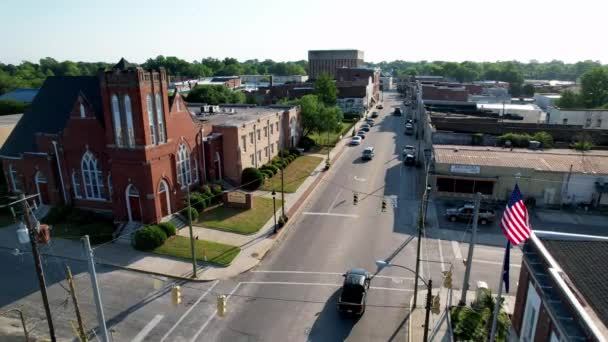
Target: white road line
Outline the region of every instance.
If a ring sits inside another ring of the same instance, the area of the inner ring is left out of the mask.
[[[191,342],[193,342],[197,340],[197,339],[206,327],[210,322],[217,314],[217,310],[216,310],[208,318],[194,336],[191,340]],[[238,283],[229,294],[226,299],[227,302],[240,286],[243,283]]]
[[[144,339],[147,335],[164,317],[165,316],[159,314],[154,317],[137,335],[133,338],[131,342],[140,342],[144,340]]]
[[[327,213],[331,213],[332,208],[333,209],[336,202],[341,194],[342,190],[342,188],[340,188],[334,199],[331,204],[329,208],[328,209]]]
[[[439,254],[441,263],[441,269],[443,273],[445,270],[444,260],[443,256],[442,247],[441,239],[437,239],[438,245]]]
[[[502,262],[492,261],[487,260],[473,259],[473,262],[480,263],[490,264],[495,265],[500,265],[504,264]],[[510,267],[521,267],[521,264],[510,264]]]
[[[304,215],[309,215],[328,216],[347,217],[357,218],[359,217],[358,215],[350,214],[329,213],[327,213],[329,212],[303,212]]]
[[[462,255],[459,247],[459,243],[456,241],[452,241],[452,247],[456,261],[458,261],[462,260]]]
[[[218,283],[217,279],[196,301],[178,320],[161,339],[160,342],[163,342],[175,329],[181,322],[197,305],[198,304]]]
[[[395,291],[408,292],[412,292],[415,290],[411,289],[405,289],[395,288],[377,287],[370,287],[370,289],[379,290]]]
[[[341,276],[345,273],[343,272],[324,272],[302,271],[287,271],[261,270],[255,270],[250,272],[255,273],[267,273],[274,274],[272,273],[281,274],[308,274],[329,275],[337,275]],[[374,278],[400,279],[415,279],[412,277],[390,276],[376,275],[375,274]]]

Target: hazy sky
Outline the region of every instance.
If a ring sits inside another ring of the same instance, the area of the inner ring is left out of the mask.
[[[558,59],[568,62],[590,59],[608,63],[606,12],[608,6],[601,1],[527,0],[494,1],[488,0],[376,0],[372,1],[298,0],[145,0],[107,0],[99,1],[77,0],[0,0],[0,30],[1,34],[0,63],[18,63],[23,60],[38,61],[41,57],[50,56],[58,60],[97,61],[115,62],[123,56],[130,61],[140,63],[156,55],[175,56],[191,61],[210,56],[219,58],[291,60],[306,59],[308,49],[356,48],[365,51],[365,61],[408,60],[494,61],[498,60],[543,61]]]

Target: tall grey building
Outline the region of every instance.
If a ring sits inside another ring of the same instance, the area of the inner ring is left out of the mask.
[[[363,51],[355,50],[309,50],[308,54],[309,68],[309,78],[314,79],[323,73],[327,73],[334,78],[336,77],[336,72],[338,68],[347,67],[351,68],[358,67],[362,67],[364,62],[364,55]]]

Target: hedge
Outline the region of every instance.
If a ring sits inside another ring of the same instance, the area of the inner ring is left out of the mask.
[[[212,195],[212,193],[211,188],[207,185],[202,185],[200,189],[200,191],[203,195],[207,195],[208,196]]]
[[[165,233],[167,236],[168,237],[176,235],[176,225],[171,222],[162,222],[157,225],[165,232]]]
[[[252,191],[258,189],[262,184],[264,179],[263,175],[260,170],[251,167],[249,168],[245,168],[242,172],[241,179],[241,183],[245,189]]]
[[[529,146],[529,141],[540,141],[542,148],[551,148],[553,145],[553,140],[552,136],[548,132],[540,131],[531,136],[532,135],[527,134],[507,133],[502,135],[497,138],[498,145],[504,145],[507,141],[511,141],[512,146],[517,147],[521,147],[525,148]]]
[[[301,156],[301,154],[300,150],[299,150],[295,148],[290,148],[289,151],[290,154],[298,156]]]
[[[191,218],[193,222],[198,220],[199,216],[199,213],[195,208],[191,207],[189,209],[190,210]],[[186,219],[187,221],[188,219],[188,210],[187,208],[185,212],[184,211],[184,215]]]
[[[316,143],[312,138],[305,136],[303,137],[301,137],[299,142],[297,146],[307,151],[309,150],[316,145]]]
[[[262,171],[261,169],[261,173],[265,176],[264,177],[269,179],[270,178],[275,174],[270,170],[268,169],[263,169]]]
[[[213,184],[211,187],[211,191],[213,195],[219,195],[223,190],[222,186],[219,184]]]
[[[160,227],[155,225],[151,225],[143,228],[139,230],[135,233],[134,238],[135,248],[141,250],[151,250],[156,248],[162,245],[167,239],[167,235],[164,230]]]
[[[190,194],[190,205],[200,211],[204,210],[206,207],[206,202],[203,195],[198,192],[194,192]]]

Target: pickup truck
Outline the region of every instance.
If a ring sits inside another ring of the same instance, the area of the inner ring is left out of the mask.
[[[446,209],[446,215],[448,219],[452,222],[460,221],[464,221],[468,222],[472,221],[474,214],[474,206],[471,204],[465,204],[464,206],[457,208],[450,208]],[[496,215],[494,211],[489,209],[480,208],[478,218],[478,223],[484,225],[492,222],[496,219]]]
[[[347,315],[362,316],[366,308],[366,301],[367,293],[369,290],[371,279],[371,274],[363,268],[353,268],[344,274],[344,282],[339,294],[337,305],[338,312],[343,315]]]

